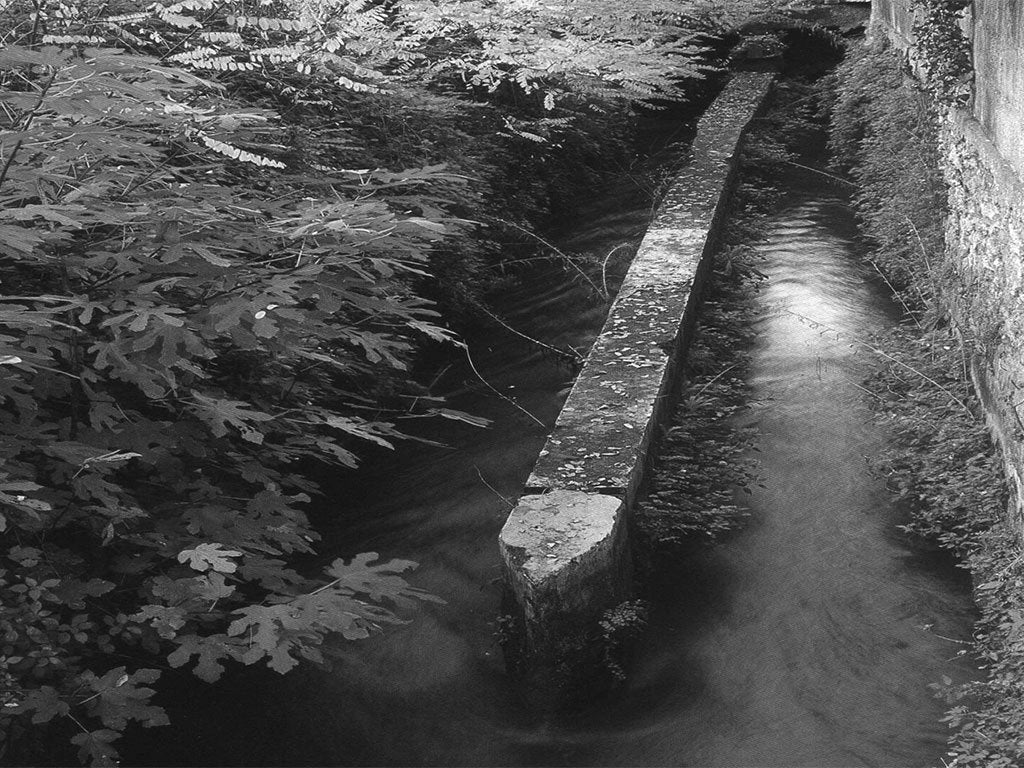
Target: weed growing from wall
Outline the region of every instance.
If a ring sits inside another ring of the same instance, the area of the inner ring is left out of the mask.
[[[915,44],[915,59],[922,69],[929,90],[943,103],[954,105],[965,105],[971,96],[973,69],[971,44],[960,24],[963,14],[972,5],[971,0],[914,0],[914,5],[918,11],[913,29]]]
[[[944,720],[953,731],[947,765],[962,768],[1010,767],[1024,764],[1024,562],[1017,539],[1005,518],[1007,497],[1000,459],[989,438],[956,335],[947,329],[922,333],[918,327],[904,324],[875,341],[899,362],[883,366],[866,383],[878,421],[886,425],[894,438],[888,449],[872,463],[886,479],[889,489],[906,502],[914,517],[905,529],[938,542],[957,555],[972,574],[975,600],[982,615],[974,631],[973,652],[985,673],[985,680],[955,685],[947,676],[932,686],[950,707]],[[952,397],[970,406],[970,413]]]

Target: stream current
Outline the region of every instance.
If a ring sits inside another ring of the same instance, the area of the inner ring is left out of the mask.
[[[770,276],[760,296],[766,310],[759,322],[751,372],[755,398],[746,420],[757,423],[764,488],[754,489],[749,525],[734,537],[687,560],[652,586],[653,618],[622,689],[570,717],[553,721],[528,710],[509,683],[493,632],[501,604],[496,536],[514,499],[544,441],[541,431],[513,408],[477,388],[456,398],[452,405],[496,420],[488,431],[448,426],[450,450],[412,445],[366,473],[361,490],[331,497],[337,513],[320,525],[325,543],[346,542],[332,557],[368,550],[421,562],[413,583],[447,599],[447,605],[418,607],[410,622],[356,648],[330,670],[303,667],[284,677],[256,669],[225,679],[202,698],[171,710],[174,727],[146,733],[146,749],[125,759],[147,765],[616,765],[733,766],[920,766],[936,764],[944,751],[943,705],[927,687],[945,674],[962,679],[973,674],[952,640],[968,638],[973,618],[968,582],[945,557],[899,534],[900,513],[864,461],[884,444],[885,435],[872,423],[857,384],[872,362],[857,341],[896,320],[890,301],[858,260],[851,210],[827,183],[800,174],[770,223],[763,270]],[[551,343],[586,348],[601,325],[605,308],[586,300],[584,289],[549,271],[507,295],[504,315],[511,325]],[[492,384],[550,425],[566,395],[567,370],[517,338],[497,330],[474,361]],[[611,203],[576,240],[598,252],[641,232],[648,214],[641,206],[616,213]]]

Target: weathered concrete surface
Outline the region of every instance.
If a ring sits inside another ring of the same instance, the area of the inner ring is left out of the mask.
[[[913,43],[913,35],[912,31],[915,20],[915,15],[909,0],[872,0],[871,23],[875,25],[879,25],[899,48],[908,49]]]
[[[962,334],[984,352],[973,360],[972,371],[977,391],[982,400],[991,432],[1000,446],[1012,492],[1013,520],[1020,532],[1024,534],[1024,184],[978,123],[963,113],[951,113],[944,124],[942,134],[943,169],[948,187],[951,216],[947,219],[946,242],[950,273],[959,284],[951,307]]]
[[[625,524],[622,499],[605,495],[563,490],[522,497],[505,524],[500,537],[501,556],[508,565],[513,593],[518,597],[532,645],[538,645],[537,633],[557,635],[562,624],[574,625],[580,617],[590,616],[592,603],[615,606],[629,595],[631,564],[622,529]]]
[[[599,335],[528,481],[526,491],[499,535],[508,590],[526,624],[527,652],[543,655],[560,633],[581,628],[630,594],[627,514],[642,480],[648,451],[694,331],[701,286],[713,252],[715,236],[731,184],[743,133],[763,102],[774,76],[768,72],[737,73],[699,122],[689,162],[670,189],[642,243]]]
[[[690,342],[704,275],[708,267],[722,206],[731,183],[734,163],[742,133],[761,103],[774,76],[769,73],[737,74],[700,121],[690,163],[676,178],[643,241],[598,337],[527,483],[527,491],[533,493],[554,489],[574,489],[616,495],[631,505],[642,476],[644,462],[662,406],[674,382],[676,369]]]
[[[1019,0],[974,0],[973,37],[975,79],[975,95],[973,113],[1002,155],[1015,169],[1017,174],[1024,175],[1024,7]]]

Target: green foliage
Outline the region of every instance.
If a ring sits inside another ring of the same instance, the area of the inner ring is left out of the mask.
[[[396,621],[411,601],[434,599],[405,582],[412,563],[363,554],[311,576],[293,565],[318,539],[303,510],[317,491],[309,467],[354,468],[362,451],[401,439],[398,418],[431,415],[474,421],[423,395],[410,376],[419,348],[455,339],[425,294],[442,295],[449,307],[471,302],[481,283],[479,261],[490,252],[478,223],[490,209],[518,222],[577,188],[557,182],[558,158],[596,168],[608,144],[628,145],[620,125],[634,102],[678,97],[677,78],[702,74],[698,37],[717,24],[712,6],[645,0],[628,8],[601,0],[582,3],[319,0],[185,0],[181,2],[14,0],[0,5],[0,426],[0,639],[0,750],[15,761],[66,760],[65,748],[98,765],[116,761],[118,736],[130,725],[161,726],[167,717],[153,701],[161,668],[181,669],[212,683],[235,661],[286,672],[302,660],[321,661],[328,636],[357,641]]]
[[[303,658],[316,661],[328,633],[357,640],[398,619],[394,609],[426,596],[403,581],[411,563],[335,562],[319,580],[290,568],[287,558],[310,550],[315,537],[301,508],[317,488],[295,470],[310,461],[354,467],[356,444],[388,446],[399,433],[372,405],[403,376],[418,338],[448,339],[435,314],[412,290],[437,243],[462,225],[447,211],[466,182],[437,166],[391,171],[350,170],[336,132],[299,135],[243,79],[253,69],[176,57],[179,50],[207,38],[221,46],[247,35],[247,51],[296,27],[286,20],[243,25],[203,2],[145,8],[47,4],[36,9],[7,4],[0,74],[0,254],[4,274],[0,448],[4,461],[0,530],[6,531],[0,572],[3,685],[0,729],[14,755],[26,760],[36,745],[70,738],[83,757],[102,764],[116,759],[115,739],[130,721],[153,727],[167,721],[161,709],[149,704],[159,658],[213,682],[229,660],[285,671]],[[275,61],[264,82],[286,88],[285,63]],[[296,101],[324,86],[309,77]],[[226,73],[222,82],[197,74],[210,68]],[[114,654],[133,663],[111,670]]]
[[[971,7],[971,0],[913,0],[917,10],[913,32],[915,44],[914,57],[922,68],[929,90],[942,102],[955,105],[965,105],[969,100],[972,88],[973,66],[971,42],[961,26],[962,15]]]
[[[623,664],[623,657],[632,642],[641,636],[648,623],[649,607],[643,600],[630,600],[622,603],[604,612],[598,623],[599,631],[598,644],[603,655],[604,666],[618,682],[626,681],[626,674]]]
[[[628,653],[647,626],[650,607],[644,600],[629,600],[603,611],[598,619],[561,636],[548,666],[544,667],[544,679],[541,684],[549,694],[553,693],[555,705],[574,711],[620,686],[627,680],[626,666]],[[508,631],[506,642],[517,642],[516,634],[523,628],[514,626],[514,622],[506,622],[503,627]]]
[[[914,509],[914,518],[905,529],[937,541],[961,557],[968,558],[977,546],[978,537],[1001,519],[1006,500],[999,460],[982,421],[972,415],[981,409],[973,392],[960,344],[948,329],[923,333],[916,326],[901,326],[879,340],[882,347],[904,364],[893,363],[877,371],[869,382],[869,389],[878,396],[872,402],[880,420],[888,424],[896,446],[874,461],[877,469],[886,477],[890,490]]]
[[[875,397],[871,400],[879,421],[891,430],[895,442],[872,463],[894,493],[904,500],[913,517],[906,530],[937,541],[960,557],[973,576],[975,599],[982,616],[975,629],[973,649],[986,675],[983,680],[955,686],[948,678],[932,687],[951,706],[944,720],[953,731],[947,765],[962,768],[1020,765],[1024,757],[1024,576],[1019,540],[1005,519],[1007,491],[1001,460],[990,440],[966,368],[959,339],[952,333],[940,331],[925,333],[910,325],[895,329],[878,341],[885,351],[900,361],[880,368],[866,384]],[[951,395],[971,407],[966,411]]]
[[[900,293],[906,305],[930,324],[939,322],[939,301],[945,279],[942,272],[946,199],[946,190],[938,160],[938,129],[934,104],[901,69],[899,61],[883,46],[853,50],[837,71],[830,143],[834,168],[849,175],[856,184],[854,202],[861,229],[871,245],[870,260]]]

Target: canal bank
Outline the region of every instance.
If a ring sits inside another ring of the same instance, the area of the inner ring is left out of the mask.
[[[226,718],[213,702],[190,702],[177,738],[169,737],[166,751],[147,755],[146,764],[297,765],[846,765],[935,764],[944,751],[942,708],[927,686],[949,673],[956,646],[936,636],[963,638],[973,617],[965,584],[945,557],[898,532],[901,512],[868,474],[860,450],[875,450],[884,435],[862,424],[866,411],[836,372],[862,376],[865,360],[840,343],[831,351],[813,328],[788,326],[799,297],[828,306],[838,291],[841,319],[850,331],[867,329],[891,312],[883,290],[862,267],[847,202],[814,173],[784,178],[798,191],[771,210],[765,258],[778,259],[779,270],[757,262],[785,291],[772,299],[758,324],[750,382],[758,390],[747,423],[769,434],[769,455],[780,457],[766,472],[766,489],[751,499],[754,518],[747,528],[648,581],[649,629],[634,649],[626,680],[612,694],[552,717],[519,700],[503,668],[494,634],[501,574],[494,538],[543,438],[521,413],[481,390],[454,405],[495,418],[495,429],[476,433],[453,450],[423,447],[378,470],[360,496],[337,496],[337,503],[360,513],[358,543],[386,554],[402,553],[422,561],[418,584],[448,598],[448,605],[417,608],[413,623],[386,633],[373,645],[344,649],[331,670],[309,670],[284,678],[256,672],[227,693],[248,706]],[[551,272],[510,294],[504,315],[516,328],[557,345],[585,346],[601,323],[601,309],[581,300]],[[555,418],[567,372],[543,363],[530,343],[496,338],[478,362],[491,383],[545,420]],[[602,246],[647,223],[642,211],[619,212],[611,200],[593,222]],[[825,378],[818,392],[818,358],[825,358]],[[812,472],[829,446],[836,455]]]

